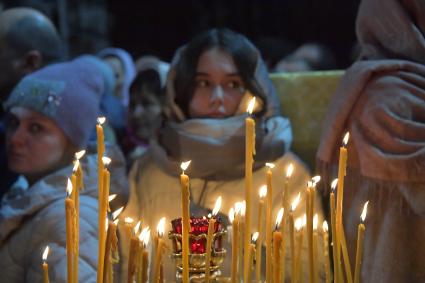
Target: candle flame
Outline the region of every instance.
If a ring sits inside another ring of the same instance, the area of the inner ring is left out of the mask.
[[[105,221],[105,232],[107,232],[109,227],[108,223],[109,224],[108,216],[107,218],[106,216]]]
[[[335,178],[331,183],[331,187],[334,192],[336,188],[338,183],[338,178]]]
[[[303,222],[302,217],[300,217],[296,219],[294,224],[296,231],[300,231],[301,230],[303,226]]]
[[[121,212],[123,211],[124,207],[125,206],[123,206],[119,208],[112,213],[112,217],[114,220],[117,219]],[[127,217],[125,221],[127,224]],[[134,219],[129,218],[132,220]]]
[[[361,221],[364,222],[366,217],[367,211],[367,209],[369,201],[367,201],[364,205],[363,210],[361,214]]]
[[[149,226],[147,227],[145,227],[141,232],[139,236],[139,240],[142,242],[145,247],[148,245],[150,237],[150,230]]]
[[[112,222],[116,225],[118,225],[119,219],[116,219]]]
[[[117,196],[117,194],[113,194],[108,197],[108,202],[110,202],[116,198]]]
[[[221,207],[222,202],[222,198],[223,197],[219,196],[216,201],[214,208],[212,212],[212,216],[213,216],[217,215]]]
[[[300,201],[300,193],[298,193],[297,197],[294,199],[291,205],[291,210],[294,211],[298,205]]]
[[[181,163],[181,166],[180,166],[183,172],[184,174],[184,172],[189,166],[191,162],[191,160],[184,162]]]
[[[315,186],[316,186],[319,181],[320,183],[321,178],[322,177],[318,175],[316,176],[315,176],[311,179],[314,187]]]
[[[284,210],[283,206],[282,208],[279,209],[281,210],[279,210],[277,215],[275,224],[276,230],[278,229],[283,218]]]
[[[313,230],[317,230],[318,226],[318,214],[315,214],[313,218]]]
[[[275,164],[271,163],[268,163],[264,164],[268,167],[270,168],[268,169],[273,169],[275,166]]]
[[[80,165],[80,163],[78,159],[74,161],[73,172],[75,173]]]
[[[228,216],[230,223],[233,223],[235,216],[234,208],[232,208],[234,207],[230,208]]]
[[[259,232],[255,232],[252,236],[252,243],[254,243],[255,244],[258,239],[259,235]]]
[[[47,259],[49,252],[49,246],[46,246],[46,247],[42,255],[42,260],[45,262]]]
[[[111,158],[104,156],[103,158],[102,156],[102,161],[105,166],[108,166],[111,162]]]
[[[242,202],[236,202],[234,205],[234,207],[235,215],[240,214],[241,214],[242,206],[243,205]]]
[[[262,199],[266,197],[267,193],[267,187],[268,186],[264,185],[260,187],[259,194],[260,199]]]
[[[328,225],[326,220],[324,220],[322,226],[323,230],[325,233],[328,232]]]
[[[247,112],[251,115],[253,112],[255,104],[256,98],[257,97],[253,97],[250,101],[247,108]]]
[[[97,121],[99,125],[105,124],[104,123],[106,120],[106,118],[104,117],[99,117],[98,116]]]
[[[67,181],[67,185],[66,192],[68,197],[70,197],[72,193],[73,189],[72,183],[70,179],[68,177]]]
[[[132,224],[134,221],[135,220],[130,217],[126,217],[124,220],[125,223],[128,224]]]
[[[287,168],[286,174],[286,178],[290,178],[292,176],[294,169],[294,167],[292,163],[291,162]]]
[[[240,214],[243,218],[244,217],[246,212],[246,202],[245,200],[241,202],[241,205]]]
[[[141,224],[141,221],[138,221],[134,228],[134,234],[137,234]]]
[[[306,226],[307,219],[306,218],[306,214],[304,214],[302,218],[302,225],[303,227]]]
[[[82,150],[80,151],[75,153],[75,157],[78,161],[79,160],[85,155],[86,151],[87,150]]]
[[[346,147],[348,143],[349,137],[349,132],[348,132],[344,135],[343,142],[343,146]]]
[[[167,218],[163,217],[159,220],[157,227],[157,232],[159,237],[163,237],[163,236],[165,232],[165,223],[166,219]]]

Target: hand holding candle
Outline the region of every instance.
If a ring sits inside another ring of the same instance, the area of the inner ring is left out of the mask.
[[[49,246],[46,246],[46,247],[43,253],[42,257],[43,263],[42,262],[43,276],[43,283],[49,283],[49,278],[48,269],[47,258],[49,251]]]
[[[367,212],[367,208],[369,201],[367,201],[364,205],[364,207],[361,216],[361,221],[358,227],[357,248],[356,253],[355,274],[354,279],[354,283],[358,283],[360,282],[361,272],[361,265],[363,249],[363,242],[365,230],[365,226],[364,223],[366,216]]]
[[[215,217],[219,211],[221,206],[222,200],[221,196],[219,196],[216,201],[212,214],[209,220],[207,239],[206,256],[205,278],[205,283],[209,283],[210,278],[210,274],[211,254],[214,252],[213,245],[215,230],[215,225],[216,221]]]

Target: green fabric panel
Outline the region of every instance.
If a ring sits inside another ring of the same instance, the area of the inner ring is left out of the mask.
[[[292,124],[293,136],[292,151],[296,153],[314,172],[315,166],[315,157],[317,149],[319,145],[323,120],[330,100],[344,71],[340,70],[334,71],[323,71],[290,73],[276,73],[269,75],[274,84],[280,98],[282,115],[289,118]]]

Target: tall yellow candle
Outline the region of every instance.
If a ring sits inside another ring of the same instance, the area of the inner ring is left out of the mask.
[[[303,282],[300,277],[303,273],[302,272],[301,253],[303,244],[303,233],[304,235],[303,228],[306,224],[305,222],[302,218],[298,218],[295,222],[296,235],[297,243],[296,248],[296,252],[295,256],[293,260],[295,268],[294,272],[292,275],[292,282]]]
[[[360,282],[361,272],[361,265],[363,250],[363,242],[364,238],[365,228],[364,222],[366,217],[367,212],[367,208],[369,201],[367,201],[364,205],[364,207],[361,216],[361,221],[358,227],[357,244],[356,255],[355,270],[354,283],[358,283]]]
[[[48,268],[47,257],[49,252],[49,248],[47,245],[43,253],[42,257],[43,263],[42,262],[43,276],[43,283],[49,283],[49,279]]]
[[[279,230],[279,225],[281,224],[283,217],[284,212],[284,208],[282,207],[279,211],[276,219],[275,230],[273,233],[273,282],[277,282],[277,283],[281,282],[281,255],[280,250],[281,252],[282,233]]]
[[[102,158],[105,150],[104,139],[104,134],[102,124],[106,121],[106,117],[98,117],[97,120],[98,124],[96,125],[97,141],[97,148],[98,170],[98,211],[99,209],[98,218],[98,240],[99,238],[98,247],[98,260],[97,279],[97,283],[103,283],[103,262],[102,251],[104,250],[102,244],[101,239],[103,236],[105,230],[103,226],[104,226],[104,217],[102,217],[101,210],[103,191],[103,165]]]
[[[70,179],[68,179],[67,190],[67,196],[65,200],[66,218],[66,241],[67,263],[67,282],[70,283],[74,282],[73,279],[73,254],[74,246],[73,242],[74,234],[74,225],[75,209],[74,202],[71,197],[73,188]]]
[[[76,165],[78,168],[79,161],[77,160],[74,165],[73,173],[71,176],[71,181],[73,189],[71,197],[74,202],[75,210],[75,221],[74,226],[75,228],[73,232],[74,234],[73,238],[74,236],[73,244],[74,242],[73,253],[74,253],[73,258],[73,276],[74,282],[72,283],[77,283],[78,281],[78,271],[79,249],[79,189],[77,185],[77,179],[76,174],[77,170]]]
[[[158,237],[157,242],[156,254],[154,264],[154,276],[152,282],[156,283],[160,282],[160,268],[162,264],[162,256],[164,248],[165,243],[164,242],[163,237],[165,230],[165,217],[163,217],[159,222],[157,228]]]
[[[336,228],[336,214],[335,195],[334,191],[335,191],[337,185],[338,179],[334,179],[331,184],[330,203],[330,209],[332,236],[332,243],[333,253],[334,275],[334,283],[343,282],[339,279],[341,279],[342,273],[341,268],[340,255],[337,254],[340,253],[340,249],[338,245],[337,244],[337,236],[338,236]]]
[[[352,283],[353,281],[352,273],[351,270],[351,266],[349,257],[347,247],[344,229],[341,229],[341,238],[340,240],[342,253],[344,261],[344,265],[346,273],[346,278],[348,283]]]
[[[314,271],[313,276],[314,282],[318,282],[319,278],[318,268],[317,264],[318,252],[318,230],[317,232],[318,224],[318,214],[315,214],[313,220],[313,245],[314,265]]]
[[[297,197],[294,199],[291,205],[291,209],[289,212],[289,217],[288,215],[289,223],[290,244],[291,252],[291,264],[292,262],[291,271],[291,281],[292,283],[296,282],[296,267],[295,240],[295,234],[294,232],[295,226],[293,213],[297,206],[298,206],[300,199],[300,193],[298,193]]]
[[[336,242],[338,249],[342,248],[341,239],[342,241],[342,236],[343,224],[342,220],[343,216],[343,205],[344,183],[344,178],[346,174],[347,151],[346,146],[348,142],[349,136],[348,131],[343,138],[343,144],[340,148],[339,152],[339,156],[338,181],[336,211],[336,234],[337,232]],[[337,262],[341,262],[341,253],[337,251]]]
[[[209,283],[210,278],[210,274],[211,254],[214,252],[212,248],[214,239],[215,229],[215,225],[216,221],[215,217],[219,211],[221,206],[222,200],[221,196],[219,196],[216,201],[211,217],[209,219],[209,223],[207,237],[206,259],[205,276],[205,283]]]
[[[183,283],[189,283],[189,242],[190,220],[190,208],[189,206],[190,198],[189,177],[183,173],[189,166],[191,161],[181,163],[182,174],[180,175],[181,187],[182,191],[181,195],[182,215],[182,260],[183,272],[182,276]]]
[[[310,283],[314,283],[314,266],[313,259],[314,261],[313,244],[313,218],[311,206],[312,204],[312,190],[311,188],[312,184],[310,181],[306,191],[306,199],[305,197],[306,205],[306,223],[308,250],[308,261],[309,271],[308,269],[309,274],[308,278]]]
[[[266,202],[266,282],[272,282],[273,278],[272,257],[272,230],[271,217],[273,201],[272,196],[273,196],[272,179],[272,173],[271,169],[275,167],[273,163],[265,163],[268,168],[266,175],[267,193]]]
[[[107,157],[102,157],[103,168],[102,177],[101,177],[103,181],[101,183],[103,187],[98,197],[100,206],[99,207],[99,214],[102,220],[99,223],[99,249],[98,256],[99,254],[98,269],[98,280],[103,283],[104,274],[103,276],[104,267],[105,253],[106,231],[106,224],[105,220],[107,217],[108,198],[109,194],[110,178],[110,174],[107,168],[111,161],[111,159]]]
[[[258,226],[258,236],[255,242],[256,244],[256,263],[255,267],[256,271],[256,282],[260,282],[261,280],[261,273],[262,251],[261,253],[263,237],[262,235],[263,231],[263,218],[262,213],[264,206],[264,198],[266,197],[267,193],[267,187],[268,186],[264,185],[260,188],[259,193],[258,218],[257,220]]]
[[[231,281],[232,283],[236,283],[237,281],[238,267],[238,255],[239,243],[238,245],[239,239],[239,221],[235,211],[234,212],[234,208],[231,208],[229,212],[229,219],[232,225],[232,253],[231,274]]]
[[[147,281],[148,260],[148,254],[147,247],[149,242],[150,236],[150,231],[149,227],[145,227],[142,231],[139,237],[140,242],[142,243],[141,250],[141,257],[140,268],[138,278],[138,283],[146,283]]]
[[[288,219],[289,205],[289,182],[294,170],[294,167],[292,163],[290,163],[286,171],[286,175],[282,199],[282,206],[284,209],[284,216],[282,220],[281,229],[281,234],[283,235],[281,247],[281,256],[283,260],[283,262],[281,270],[281,278],[285,278],[285,274],[286,270],[285,271],[286,264],[285,266],[286,250],[286,228]]]
[[[248,278],[247,282],[251,282],[252,274],[252,268],[254,260],[253,260],[256,253],[256,249],[257,241],[259,233],[257,232],[255,232],[252,236],[252,238],[249,251],[249,267]],[[260,281],[255,281],[258,282]]]
[[[251,225],[252,203],[252,171],[254,159],[252,158],[255,154],[255,123],[254,119],[248,116],[245,121],[246,130],[245,137],[245,194],[246,208],[245,221],[244,250],[248,251],[251,241]],[[248,252],[245,252],[244,255],[244,281],[246,282],[248,278],[249,262],[249,257]],[[255,104],[255,96],[249,103],[247,111],[250,116],[253,112]]]
[[[329,243],[328,226],[327,221],[323,221],[322,227],[323,231],[323,249],[325,260],[325,273],[326,279],[325,277],[326,283],[330,283],[331,281],[330,263],[329,250]]]
[[[109,221],[106,217],[106,222],[108,223],[107,236],[106,235],[105,250],[104,262],[103,269],[104,267],[103,274],[103,282],[108,283],[113,283],[113,273],[112,269],[113,258],[116,258],[118,251],[118,240],[116,232],[118,223],[118,217],[124,208],[125,207],[121,207],[112,213],[112,217],[113,221]]]

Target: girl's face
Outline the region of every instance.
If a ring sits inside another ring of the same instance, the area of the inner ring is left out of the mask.
[[[189,114],[191,118],[223,118],[233,116],[237,110],[244,93],[245,87],[234,62],[231,56],[224,51],[214,48],[204,52],[199,59],[196,72],[194,93],[192,99],[189,104]]]
[[[24,175],[28,180],[31,183],[54,171],[65,166],[68,162],[72,161],[72,154],[67,154],[70,143],[61,128],[59,128],[55,122],[41,114],[23,107],[13,107],[10,111],[6,132],[6,141],[8,161],[8,165],[11,170],[17,173]]]

